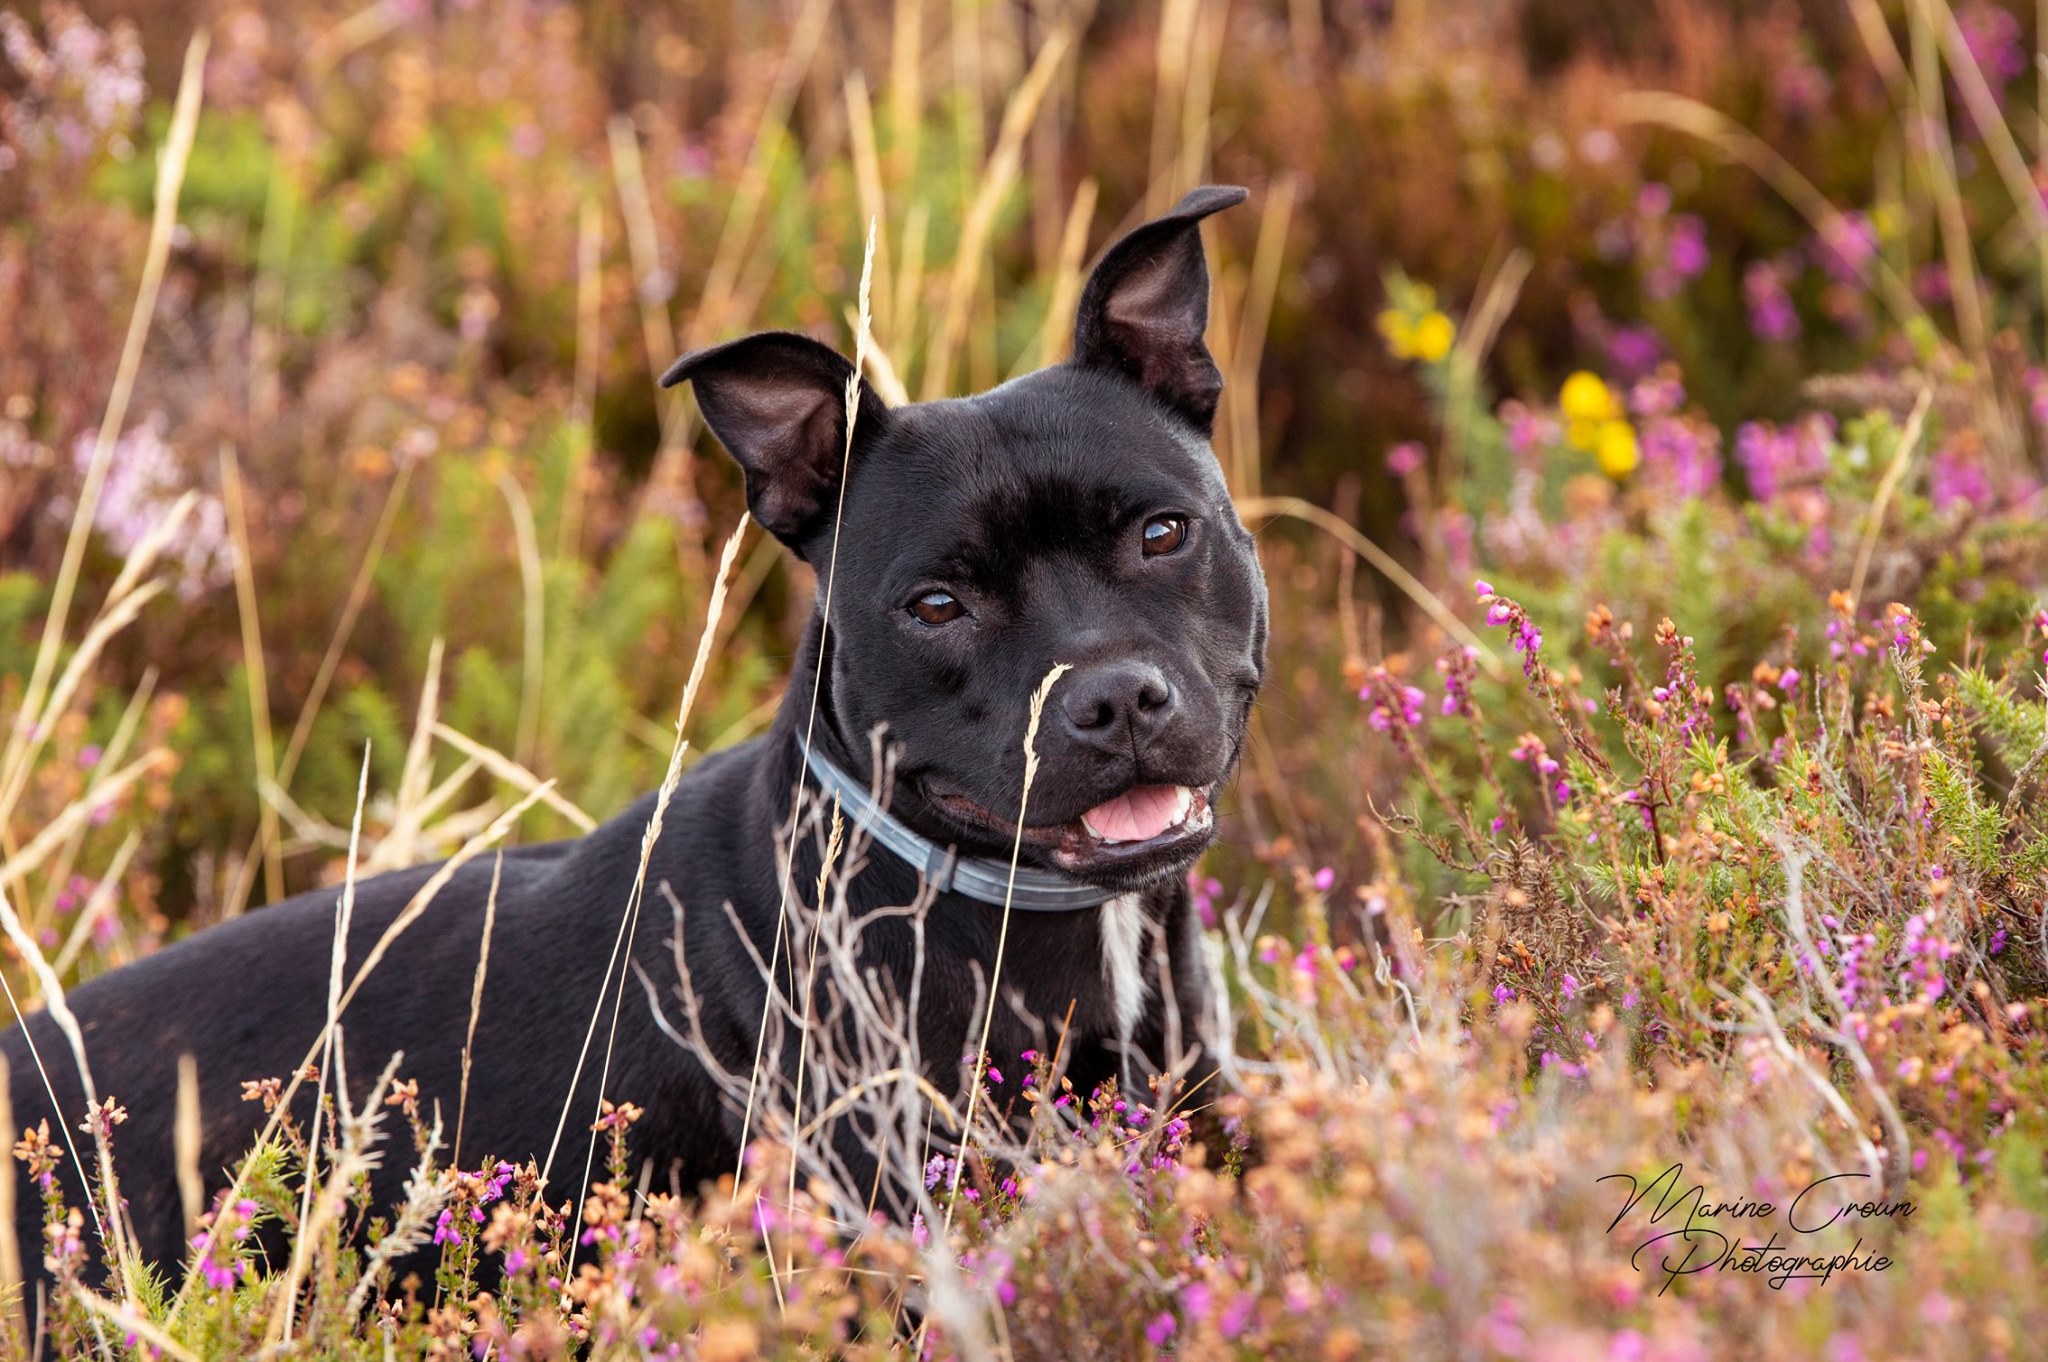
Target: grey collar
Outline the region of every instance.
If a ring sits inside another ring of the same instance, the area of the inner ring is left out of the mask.
[[[1114,895],[1097,887],[1062,874],[1019,865],[1013,873],[1008,861],[959,856],[955,846],[942,846],[918,834],[876,802],[866,786],[835,765],[814,746],[805,753],[809,770],[827,793],[837,795],[844,813],[878,842],[921,873],[923,879],[940,892],[953,892],[993,905],[1038,912],[1069,912],[1098,907]]]

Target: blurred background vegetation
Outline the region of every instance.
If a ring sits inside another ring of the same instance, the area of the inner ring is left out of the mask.
[[[742,488],[690,404],[653,381],[680,351],[767,326],[797,327],[846,350],[873,224],[871,384],[891,402],[973,390],[1061,357],[1085,266],[1111,238],[1205,180],[1250,185],[1250,205],[1211,222],[1212,346],[1228,379],[1215,447],[1274,587],[1272,665],[1217,850],[1192,883],[1234,1000],[1246,1088],[1221,1100],[1263,1148],[1242,1180],[1179,1159],[1187,1124],[1101,1094],[1017,1191],[1006,1181],[930,1246],[869,1226],[850,1269],[833,1236],[797,1234],[764,1259],[747,1224],[666,1208],[665,1248],[631,1242],[567,1299],[529,1262],[521,1345],[547,1356],[599,1317],[715,1355],[860,1355],[834,1310],[867,1299],[866,1345],[889,1348],[911,1280],[977,1276],[1018,1356],[1303,1356],[1704,1357],[2029,1357],[2043,1334],[2048,834],[2033,783],[2044,766],[2048,435],[2048,14],[2018,0],[1163,0],[1151,5],[1046,0],[302,0],[15,3],[0,14],[0,982],[22,1009],[205,924],[342,876],[360,787],[364,873],[445,855],[553,779],[515,828],[525,841],[574,834],[656,784]],[[1921,1204],[1896,1273],[1808,1292],[1725,1272],[1653,1296],[1624,1262],[1594,1170],[1667,1167],[1679,1155],[1715,1188],[1788,1200],[1822,1168],[1883,1168]],[[767,725],[812,599],[809,573],[758,531],[744,543],[687,733],[693,759]],[[209,1289],[150,1316],[200,1357],[249,1354],[283,1300],[225,1240],[193,1266]],[[513,1346],[499,1300],[455,1297],[370,1326],[352,1302],[302,1341],[321,1356]],[[770,1297],[762,1281],[808,1253],[838,1286]],[[346,1290],[355,1266],[327,1238],[319,1290]],[[299,1192],[274,1176],[268,1214],[292,1223]],[[77,1290],[57,1303],[74,1344],[89,1334]],[[470,1262],[480,1211],[442,1259]],[[785,1169],[765,1144],[754,1196]]]
[[[1614,0],[1163,0],[1163,4],[878,0],[744,4],[621,0],[290,0],[159,4],[26,3],[0,17],[0,714],[15,724],[136,292],[173,96],[194,33],[209,37],[197,133],[148,350],[94,510],[80,599],[99,600],[150,527],[186,491],[198,497],[168,551],[176,589],[107,643],[1,825],[10,855],[94,786],[115,747],[173,754],[39,864],[28,918],[55,947],[81,902],[102,903],[85,961],[126,959],[185,920],[208,921],[336,875],[367,741],[373,794],[401,787],[422,692],[438,695],[431,811],[372,797],[368,834],[396,861],[446,850],[518,785],[462,741],[508,756],[599,819],[657,781],[705,605],[706,559],[742,509],[739,481],[680,395],[652,381],[681,350],[763,326],[798,327],[845,348],[866,234],[875,222],[875,386],[898,400],[977,389],[1060,356],[1080,273],[1106,240],[1203,180],[1251,185],[1251,207],[1214,224],[1215,349],[1229,379],[1217,454],[1262,531],[1277,607],[1273,681],[1234,806],[1233,855],[1362,882],[1391,850],[1368,812],[1411,788],[1354,699],[1374,667],[1418,675],[1446,637],[1468,637],[1478,571],[1569,630],[1596,595],[1625,619],[1680,614],[1717,686],[1819,634],[1829,590],[1917,600],[1945,647],[2018,638],[2038,574],[2046,214],[2032,9],[1977,0],[1817,0],[1705,5]],[[810,599],[804,570],[764,538],[748,545],[691,745],[702,753],[765,725]],[[574,832],[575,817],[543,806],[522,827],[529,839]],[[1382,550],[1416,577],[1399,586],[1353,551]],[[1899,437],[1924,392],[1924,435]]]

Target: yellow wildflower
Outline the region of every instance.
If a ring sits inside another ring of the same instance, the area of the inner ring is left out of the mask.
[[[1568,420],[1586,420],[1596,422],[1614,418],[1620,414],[1618,401],[1609,386],[1595,374],[1582,370],[1569,375],[1562,388],[1559,400],[1561,410]]]
[[[1407,315],[1402,311],[1390,308],[1379,313],[1376,319],[1376,327],[1386,341],[1390,350],[1396,358],[1409,358],[1412,354],[1412,340],[1414,328]]]
[[[1411,333],[1411,344],[1414,357],[1431,364],[1441,363],[1448,355],[1455,337],[1455,325],[1443,312],[1431,310],[1415,323]]]
[[[1379,313],[1376,319],[1376,328],[1386,341],[1390,352],[1400,360],[1418,360],[1431,364],[1441,363],[1448,355],[1455,337],[1455,325],[1447,315],[1424,303],[1425,309],[1419,313],[1399,308],[1389,308]]]
[[[1559,405],[1566,422],[1567,439],[1573,448],[1593,451],[1601,440],[1603,426],[1609,422],[1621,420],[1623,413],[1620,402],[1608,385],[1596,375],[1582,370],[1568,376],[1560,392]]]
[[[1611,478],[1620,480],[1635,470],[1641,460],[1637,437],[1631,425],[1625,420],[1616,418],[1600,424],[1595,449],[1596,459],[1602,471]]]

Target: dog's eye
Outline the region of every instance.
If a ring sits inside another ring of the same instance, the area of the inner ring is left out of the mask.
[[[1147,556],[1158,556],[1172,553],[1179,549],[1185,541],[1188,527],[1186,518],[1175,515],[1160,515],[1148,520],[1143,529],[1142,541],[1143,553]]]
[[[959,600],[947,592],[933,591],[922,596],[908,606],[910,613],[924,624],[935,626],[945,624],[965,614],[965,607]]]

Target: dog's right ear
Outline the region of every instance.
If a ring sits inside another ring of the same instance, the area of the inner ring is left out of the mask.
[[[663,388],[691,380],[706,423],[743,469],[750,513],[771,533],[802,556],[804,544],[835,510],[842,469],[847,460],[846,392],[854,367],[843,355],[810,338],[793,332],[764,332],[683,356],[660,379]],[[887,409],[865,382],[860,385],[856,432],[871,434],[887,420]]]

